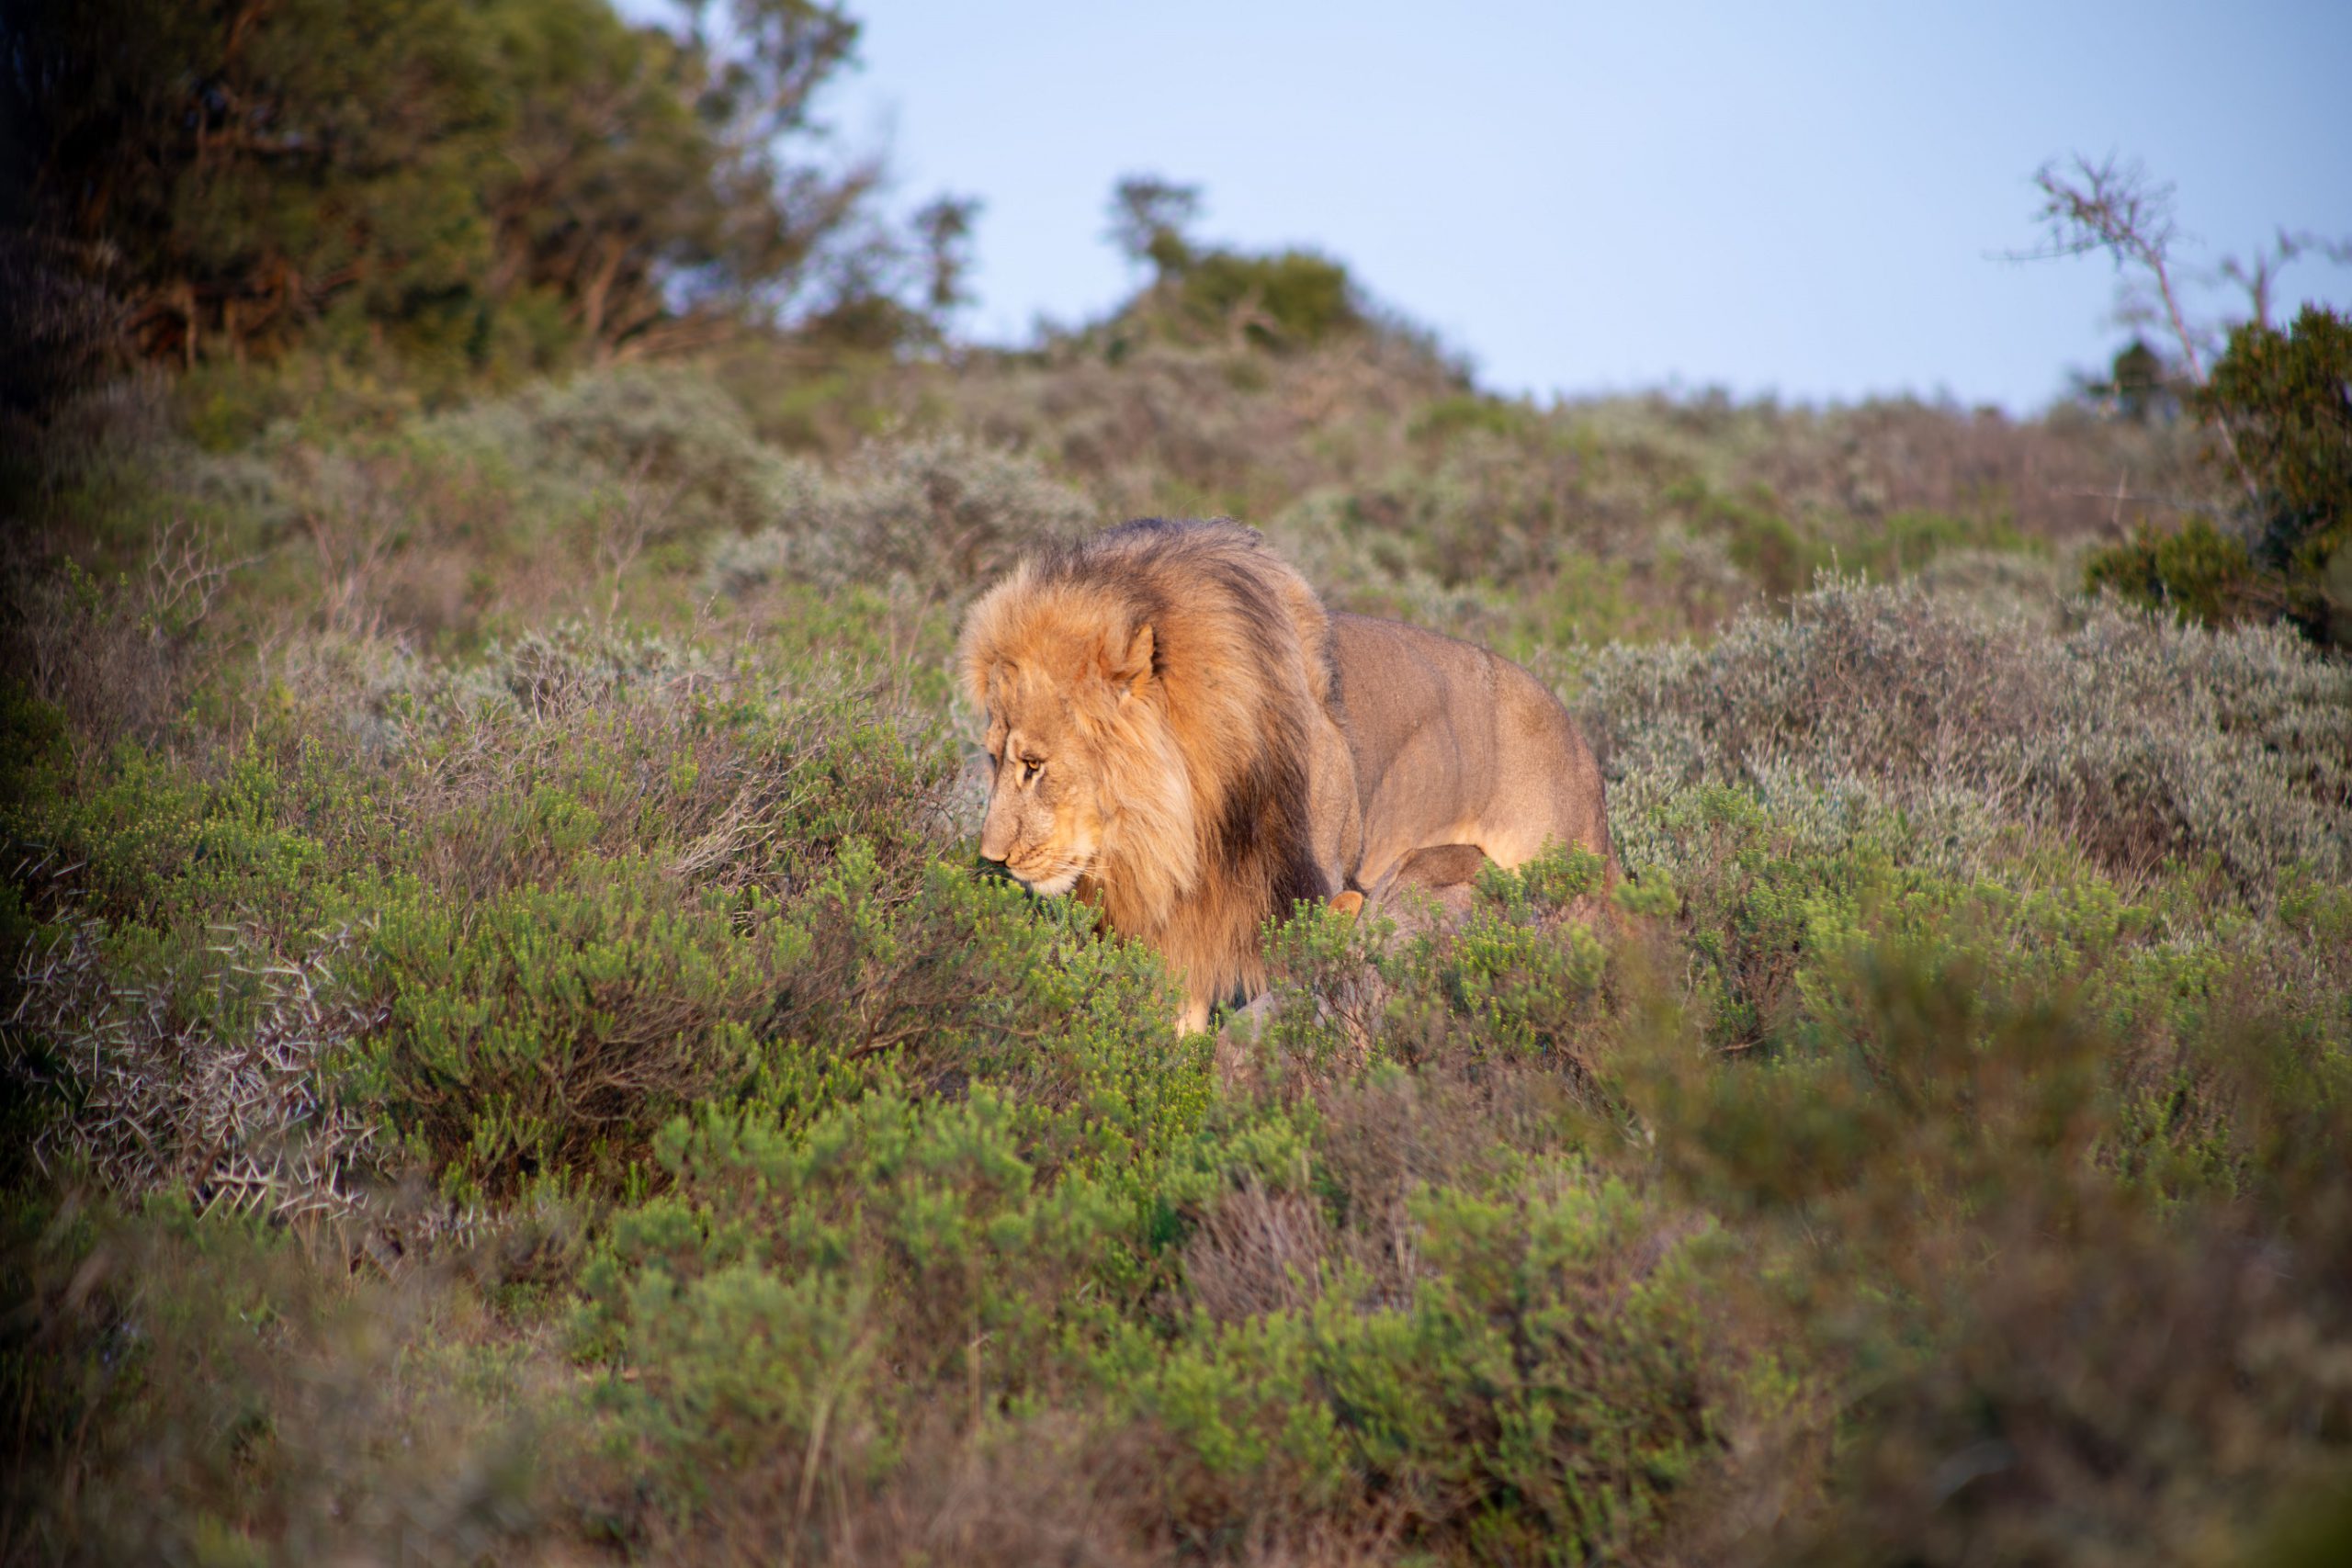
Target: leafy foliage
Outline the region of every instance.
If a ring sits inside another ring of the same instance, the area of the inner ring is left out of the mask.
[[[773,524],[745,537],[720,537],[711,552],[710,581],[725,591],[742,596],[773,582],[806,581],[832,592],[859,581],[900,580],[935,595],[959,594],[1004,572],[1026,553],[1079,536],[1095,517],[1086,499],[1017,453],[995,449],[953,434],[930,440],[871,445],[855,453],[836,479],[809,475]]]
[[[812,100],[854,49],[857,26],[836,7],[797,0],[743,0],[724,32],[684,37],[624,22],[603,0],[371,0],[258,6],[107,1],[14,7],[7,24],[13,119],[31,136],[47,231],[72,243],[130,303],[130,331],[143,352],[191,362],[216,344],[234,354],[279,347],[318,324],[341,336],[386,333],[446,380],[481,367],[544,366],[568,340],[639,346],[673,325],[673,290],[698,308],[722,309],[807,281],[821,248],[851,223],[874,172],[777,161],[810,146]]]
[[[1114,189],[1110,238],[1132,261],[1150,263],[1155,281],[1118,312],[1109,326],[1112,353],[1125,355],[1135,337],[1154,335],[1277,350],[1305,348],[1361,331],[1370,323],[1356,287],[1344,265],[1309,251],[1292,249],[1261,254],[1200,244],[1184,232],[1202,210],[1202,191],[1151,176],[1128,176]]]
[[[2165,610],[2206,626],[2226,626],[2246,619],[2262,619],[2276,605],[2277,592],[2257,570],[2253,556],[2242,542],[2217,530],[2210,520],[2200,516],[2189,519],[2175,533],[2163,533],[2143,525],[2130,542],[2099,551],[2086,564],[2086,586],[2093,590],[2110,589],[2128,600]]]
[[[2284,334],[2258,321],[2240,325],[2194,401],[2208,417],[2227,426],[2256,488],[2248,520],[2250,546],[2198,516],[2169,535],[2143,528],[2132,542],[2095,553],[2086,565],[2088,586],[2112,588],[2130,599],[2166,606],[2212,626],[2253,618],[2287,618],[2324,647],[2352,644],[2352,324],[2330,310],[2308,305]]]

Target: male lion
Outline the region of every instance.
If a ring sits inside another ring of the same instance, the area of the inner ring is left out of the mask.
[[[1136,522],[1019,569],[974,605],[961,636],[960,664],[969,695],[985,715],[994,778],[980,851],[1041,895],[1077,891],[1097,902],[1113,929],[1158,946],[1185,980],[1184,1028],[1203,1027],[1213,1000],[1264,984],[1257,931],[1266,917],[1338,893],[1360,851],[1351,759],[1327,704],[1331,694],[1329,627],[1312,591],[1250,531],[1234,525]]]
[[[1599,771],[1573,723],[1554,696],[1519,667],[1467,644],[1393,623],[1325,612],[1310,588],[1250,530],[1230,523],[1130,523],[1017,570],[973,606],[958,656],[968,695],[985,716],[993,781],[979,848],[1038,894],[1076,892],[1098,904],[1111,928],[1157,946],[1184,979],[1183,1030],[1204,1027],[1213,1002],[1264,985],[1259,928],[1300,899],[1380,900],[1402,886],[1460,883],[1485,858],[1517,865],[1553,840],[1609,852]]]

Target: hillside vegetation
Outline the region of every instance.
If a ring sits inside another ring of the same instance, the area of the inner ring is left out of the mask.
[[[248,433],[204,378],[121,382],[60,414],[22,480],[33,529],[9,573],[13,1175],[7,1218],[10,1552],[26,1560],[713,1554],[860,1561],[2071,1559],[2256,1553],[2335,1532],[2350,1442],[2352,671],[2267,626],[2212,631],[2074,594],[2080,553],[2115,526],[2115,472],[2199,479],[2166,429],[1892,404],[1822,412],[1681,399],[1533,407],[1481,396],[1409,342],[1376,333],[1297,353],[1153,341],[813,374],[779,353],[582,373],[444,407],[291,361]],[[1286,1006],[1257,1038],[1172,1038],[1167,977],[1069,907],[975,874],[973,737],[944,670],[958,606],[1027,547],[1139,513],[1228,513],[1259,521],[1336,601],[1493,640],[1558,684],[1604,754],[1634,921],[1617,937],[1547,919],[1590,871],[1564,862],[1491,878],[1463,928],[1407,938],[1305,918],[1274,937]]]
[[[277,303],[286,343],[213,350],[249,256],[177,249],[183,311],[137,317],[160,344],[6,413],[0,1075],[0,1560],[19,1562],[2335,1562],[2352,1548],[2352,665],[2325,644],[2347,474],[2334,416],[2247,427],[2279,546],[2234,544],[2240,486],[2193,426],[2064,405],[2033,420],[1912,401],[1807,410],[1703,395],[1536,403],[1498,398],[1311,252],[1250,256],[1184,239],[1182,188],[1136,181],[1119,196],[1150,279],[1114,316],[1014,352],[951,347],[952,265],[929,299],[846,284],[794,323],[700,299],[591,322],[570,274],[504,274],[493,224],[463,291]],[[1280,984],[1272,1017],[1182,1039],[1159,962],[978,865],[978,738],[947,668],[961,608],[1024,550],[1145,514],[1237,516],[1263,529],[1333,603],[1487,641],[1558,689],[1603,759],[1624,919],[1599,931],[1560,918],[1598,868],[1567,853],[1486,877],[1461,924],[1407,931],[1308,911],[1266,935]],[[443,47],[695,93],[727,78],[708,55],[592,26],[571,56],[492,48],[601,7],[507,1]],[[2330,318],[2250,344],[2217,385],[2329,387]],[[843,51],[832,10],[752,5]],[[707,117],[679,155],[734,169]]]

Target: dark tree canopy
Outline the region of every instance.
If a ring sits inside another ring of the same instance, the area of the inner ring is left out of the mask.
[[[603,0],[17,0],[1,24],[16,226],[82,279],[101,282],[122,301],[121,327],[136,353],[187,362],[214,352],[268,352],[328,321],[431,355],[541,357],[564,342],[629,353],[742,311],[775,308],[811,288],[829,243],[854,222],[876,171],[820,159],[810,107],[823,85],[851,59],[858,27],[838,6],[809,0],[737,0],[716,20],[706,4],[689,6],[680,33],[628,23]]]
[[[1345,265],[1311,251],[1293,248],[1261,254],[1201,243],[1188,232],[1203,213],[1202,187],[1140,174],[1117,181],[1110,201],[1107,237],[1131,262],[1150,264],[1154,278],[1114,318],[1126,330],[1182,339],[1234,341],[1275,349],[1303,347],[1362,329],[1366,323],[1365,305]]]
[[[2137,336],[2111,360],[2109,389],[2121,413],[2133,423],[2145,423],[2155,414],[2166,393],[2167,369],[2162,358],[2144,339]]]
[[[1109,239],[1132,262],[1150,262],[1162,278],[1181,271],[1192,261],[1194,249],[1185,231],[1199,217],[1202,207],[1201,186],[1172,182],[1156,175],[1140,175],[1123,177],[1114,186],[1110,207]]]
[[[2244,618],[2284,617],[2321,644],[2352,648],[2352,322],[2326,308],[2307,306],[2285,333],[2257,321],[2235,326],[2209,381],[2191,394],[2198,412],[2233,442],[2234,468],[2249,484],[2243,527],[2227,534],[2202,517],[2173,534],[2143,530],[2134,539],[2095,553],[2087,564],[2088,581],[2215,625]]]
[[[2197,398],[2204,410],[2231,422],[2242,456],[2257,481],[2276,549],[2290,554],[2312,535],[2352,526],[2352,322],[2326,308],[2306,305],[2286,333],[2255,321],[2233,328],[2227,349]]]

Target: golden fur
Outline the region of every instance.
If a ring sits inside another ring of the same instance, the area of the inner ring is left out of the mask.
[[[1159,948],[1185,984],[1184,1028],[1203,1026],[1214,1001],[1264,985],[1260,927],[1306,897],[1379,907],[1405,889],[1455,887],[1487,860],[1515,866],[1555,841],[1609,854],[1601,782],[1591,753],[1556,698],[1524,670],[1479,648],[1396,623],[1326,612],[1307,584],[1250,530],[1233,524],[1144,521],[1125,525],[1018,570],[973,606],[958,656],[967,694],[985,716],[993,778],[980,850],[1040,894],[1075,892],[1099,904],[1111,928]]]
[[[1398,623],[1345,614],[1330,616],[1338,685],[1360,805],[1360,852],[1349,868],[1349,880],[1377,908],[1405,887],[1459,888],[1485,861],[1516,867],[1551,844],[1573,845],[1601,856],[1614,874],[1600,770],[1577,726],[1554,694],[1525,669],[1475,645]]]
[[[1023,564],[975,604],[962,632],[959,662],[967,694],[984,715],[994,780],[980,848],[1040,893],[1076,892],[1097,902],[1111,928],[1159,948],[1183,980],[1185,1027],[1201,1027],[1213,1002],[1263,985],[1259,927],[1297,901],[1338,894],[1355,850],[1352,774],[1343,737],[1328,706],[1333,682],[1328,623],[1312,590],[1250,530],[1233,525],[1148,522],[1120,526],[1057,555]]]

